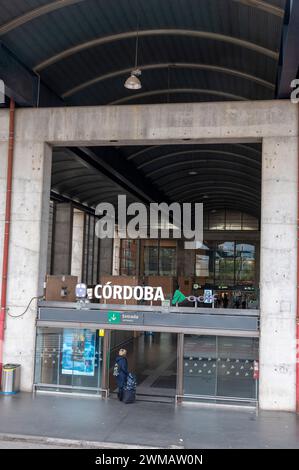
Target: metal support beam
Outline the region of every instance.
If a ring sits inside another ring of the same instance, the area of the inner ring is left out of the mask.
[[[69,148],[68,150],[78,157],[87,164],[103,174],[140,200],[147,203],[163,201],[167,202],[165,195],[155,188],[152,187],[144,177],[138,172],[133,164],[125,159],[124,156],[114,149],[106,148],[104,152],[100,154],[101,150],[86,148]]]
[[[31,71],[24,65],[20,61],[1,41],[0,43],[0,78],[4,81],[5,89],[5,95],[14,100],[17,104],[21,106],[38,107],[39,105],[46,106],[62,106],[65,102],[42,83],[41,83],[39,75]]]

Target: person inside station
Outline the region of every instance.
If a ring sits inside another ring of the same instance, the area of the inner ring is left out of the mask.
[[[222,300],[223,306],[223,308],[228,308],[229,301],[227,293],[225,293],[223,297],[223,302]]]
[[[128,376],[128,371],[127,350],[125,349],[120,349],[118,355],[116,359],[116,363],[118,370],[117,369],[116,379],[118,387],[118,398],[121,402],[123,399],[124,388],[126,384]]]

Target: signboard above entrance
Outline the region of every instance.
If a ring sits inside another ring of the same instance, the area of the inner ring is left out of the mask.
[[[143,286],[131,286],[127,285],[123,286],[119,285],[111,285],[110,281],[105,284],[106,285],[99,284],[95,287],[94,292],[95,299],[114,300],[124,301],[133,299],[137,301],[143,300],[146,301],[164,301],[165,299],[163,292],[162,287]]]
[[[136,324],[143,324],[143,313],[135,312],[121,312],[109,311],[108,314],[108,323],[113,324]]]
[[[44,303],[43,307],[39,306],[39,312],[38,325],[57,327],[62,324],[68,325],[67,328],[74,328],[78,325],[85,325],[89,329],[91,324],[95,329],[128,329],[130,328],[142,331],[151,331],[155,328],[166,327],[168,331],[185,330],[192,332],[192,329],[231,330],[236,330],[251,331],[257,332],[259,328],[259,310],[247,310],[247,311],[224,309],[213,309],[177,308],[169,307],[166,313],[162,306],[160,312],[157,307],[146,307],[138,306],[129,308],[125,306],[117,311],[107,309],[103,306],[90,304],[90,308],[86,308],[78,310],[75,305],[68,308],[64,305],[57,307],[51,306]]]

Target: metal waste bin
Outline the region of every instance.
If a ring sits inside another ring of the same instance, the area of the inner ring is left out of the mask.
[[[18,393],[20,389],[20,374],[21,366],[17,364],[7,364],[3,366],[2,371],[1,393],[5,395],[10,395]]]

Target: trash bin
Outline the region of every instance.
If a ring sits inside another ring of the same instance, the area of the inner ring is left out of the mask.
[[[1,393],[5,395],[10,395],[18,393],[20,389],[20,374],[21,366],[17,364],[7,364],[3,366],[2,371]]]

